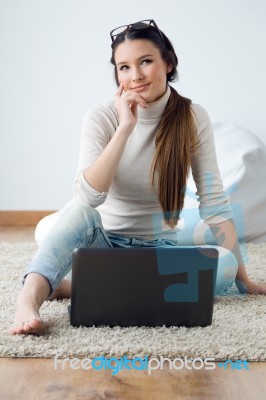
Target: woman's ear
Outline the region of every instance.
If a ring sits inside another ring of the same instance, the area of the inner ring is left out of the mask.
[[[172,64],[167,64],[167,68],[166,72],[169,73],[171,72],[173,68]]]

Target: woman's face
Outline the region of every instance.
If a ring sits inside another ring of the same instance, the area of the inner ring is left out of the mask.
[[[162,58],[159,49],[149,40],[138,39],[136,40],[126,40],[120,44],[118,46],[115,52],[115,61],[117,70],[118,82],[123,85],[125,91],[131,91],[139,93],[147,103],[152,102],[156,100],[163,95],[166,89],[166,74],[171,71],[172,66],[167,64]]]

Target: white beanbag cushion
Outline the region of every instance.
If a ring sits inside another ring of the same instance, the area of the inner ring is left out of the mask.
[[[239,241],[266,241],[266,147],[257,136],[247,130],[233,124],[223,123],[217,123],[213,125],[218,163],[225,191],[230,201],[232,208]],[[181,232],[178,233],[179,245],[196,244],[215,244],[214,238],[208,226],[200,219],[198,211],[198,203],[194,194],[196,190],[194,182],[191,175],[188,182],[188,188],[184,208],[181,214]]]
[[[218,123],[213,125],[215,138],[218,163],[225,191],[229,198],[233,210],[234,218],[239,240],[241,241],[266,241],[266,147],[255,135],[247,130],[233,124],[223,123]],[[198,203],[194,194],[196,190],[194,182],[190,175],[188,182],[184,208],[181,214],[181,221],[179,221],[180,232],[178,234],[179,245],[189,245],[216,244],[215,240],[208,226],[201,220],[198,210]],[[35,235],[35,239],[39,245],[46,235],[74,200],[72,200],[59,211],[41,220],[36,228]]]

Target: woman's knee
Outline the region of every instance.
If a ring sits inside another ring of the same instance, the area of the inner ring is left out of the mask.
[[[84,224],[86,226],[90,225],[97,226],[101,226],[101,219],[100,215],[97,210],[96,210],[89,205],[84,203],[79,203],[71,201],[58,211],[42,219],[37,225],[35,231],[35,240],[39,246],[52,230],[54,228],[60,229],[62,223],[65,228],[65,223],[69,225],[77,224],[78,223],[80,227]]]
[[[85,237],[89,233],[89,234],[95,231],[96,228],[102,228],[102,224],[100,215],[97,210],[88,205],[84,203],[73,203],[67,208],[63,214],[58,216],[57,220],[49,231],[42,243],[47,242],[51,243],[51,240],[56,240],[60,237],[61,239],[66,241],[67,243],[74,238],[81,237]]]
[[[79,224],[83,222],[87,226],[93,224],[91,225],[97,226],[101,225],[101,217],[99,213],[96,209],[85,203],[80,203],[76,202],[71,205],[67,211],[68,212],[64,215],[78,222]]]

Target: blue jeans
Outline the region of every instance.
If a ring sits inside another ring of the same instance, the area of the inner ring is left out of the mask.
[[[100,215],[97,210],[84,203],[73,203],[64,214],[51,229],[39,247],[34,257],[28,267],[23,277],[23,283],[27,274],[34,272],[43,276],[49,281],[51,288],[51,294],[55,291],[64,277],[71,272],[72,264],[72,251],[76,248],[82,247],[91,248],[112,248],[149,247],[167,247],[178,246],[178,241],[166,239],[144,240],[137,238],[129,238],[112,235],[107,233],[103,227]],[[237,271],[238,265],[234,254],[225,249],[217,246],[205,246],[218,248],[219,254],[217,276],[215,290],[215,294],[225,293],[233,284]]]

